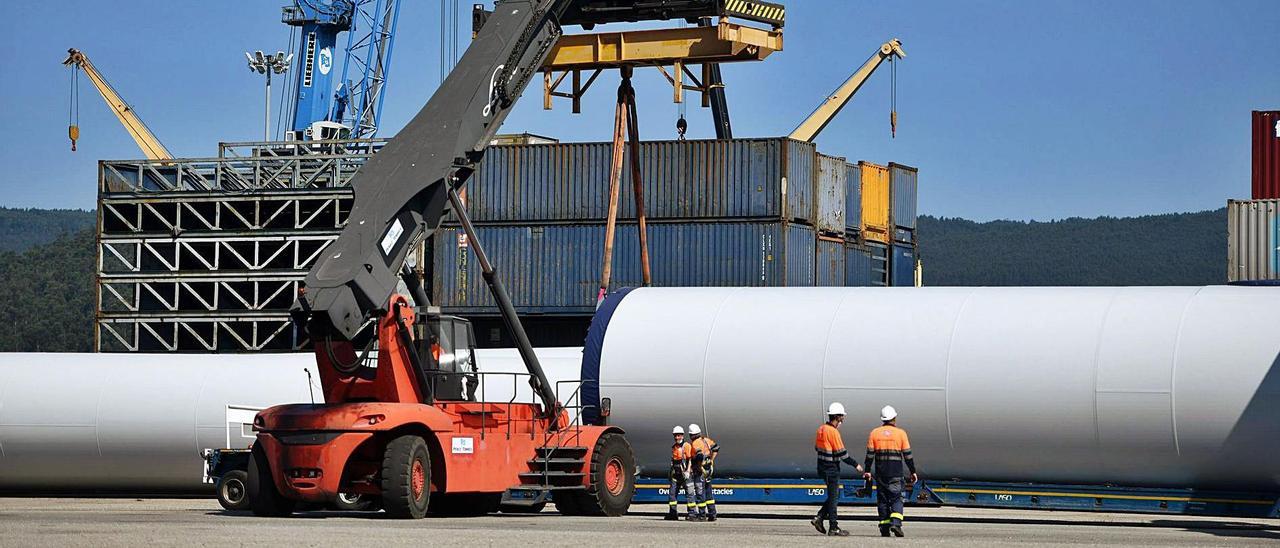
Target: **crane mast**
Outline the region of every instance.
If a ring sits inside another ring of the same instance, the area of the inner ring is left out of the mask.
[[[73,48],[68,50],[68,55],[63,64],[84,72],[112,111],[149,160],[169,160],[174,157],[139,117],[136,112],[105,79],[83,52]],[[74,151],[75,141],[78,136],[78,127],[73,125],[70,132],[72,137]]]

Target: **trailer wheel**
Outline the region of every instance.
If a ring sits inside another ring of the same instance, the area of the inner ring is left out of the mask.
[[[247,471],[238,469],[225,472],[218,480],[217,489],[217,498],[220,505],[228,511],[241,511],[249,508],[249,500],[247,494],[247,485],[248,475]]]
[[[408,435],[395,438],[387,445],[384,455],[381,470],[382,503],[385,510],[391,517],[419,519],[426,515],[430,498],[431,472],[429,451],[425,440],[419,436]]]
[[[628,510],[634,494],[635,458],[631,447],[623,435],[616,433],[606,433],[600,437],[595,446],[590,464],[590,474],[591,482],[586,491],[573,492],[571,498],[577,514],[582,515],[607,516],[621,516]]]
[[[247,477],[247,487],[246,492],[250,507],[255,515],[267,517],[283,517],[292,514],[296,503],[280,494],[274,482],[265,453],[258,444],[254,444],[250,456]]]

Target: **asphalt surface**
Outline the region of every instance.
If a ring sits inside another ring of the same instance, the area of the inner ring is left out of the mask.
[[[842,508],[842,526],[853,534],[846,538],[826,538],[817,535],[807,521],[817,507],[723,505],[721,519],[713,523],[668,522],[661,519],[666,505],[636,505],[628,516],[617,518],[581,518],[561,516],[549,510],[537,515],[496,515],[474,518],[432,518],[410,521],[384,519],[380,513],[313,512],[289,518],[257,518],[247,514],[224,512],[213,499],[154,499],[0,498],[0,546],[207,546],[248,545],[305,546],[358,545],[379,547],[406,545],[522,546],[653,546],[934,545],[944,542],[992,546],[1057,545],[1187,546],[1213,545],[1276,546],[1280,538],[1280,520],[945,508],[908,508],[905,539],[879,538],[871,507]]]

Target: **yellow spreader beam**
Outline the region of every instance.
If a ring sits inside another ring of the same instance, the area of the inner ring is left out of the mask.
[[[684,64],[721,63],[762,60],[783,47],[782,31],[759,29],[723,21],[713,26],[565,35],[560,38],[542,69],[555,71],[617,68],[624,65],[639,66],[672,65],[678,62]]]

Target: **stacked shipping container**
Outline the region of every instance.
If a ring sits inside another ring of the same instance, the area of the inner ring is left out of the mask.
[[[1251,176],[1252,196],[1253,200],[1280,199],[1280,111],[1252,111],[1252,171]]]
[[[1280,280],[1280,199],[1228,202],[1228,282],[1272,280]]]
[[[889,175],[886,167],[875,213],[864,215],[863,178],[858,165],[816,152],[814,145],[782,138],[642,142],[641,163],[653,285],[662,286],[737,286],[888,285],[889,255],[886,246],[870,247],[861,237],[866,217],[880,220],[881,233],[889,234]],[[517,309],[524,314],[589,315],[594,309],[602,267],[612,143],[574,143],[492,146],[466,188],[467,210],[512,292]],[[446,311],[477,317],[497,313],[460,230],[448,226],[434,237],[430,247],[432,297]],[[624,169],[619,202],[619,225],[612,264],[612,287],[641,285],[638,240],[630,169]],[[914,230],[914,178],[909,208],[899,215],[902,224]]]

